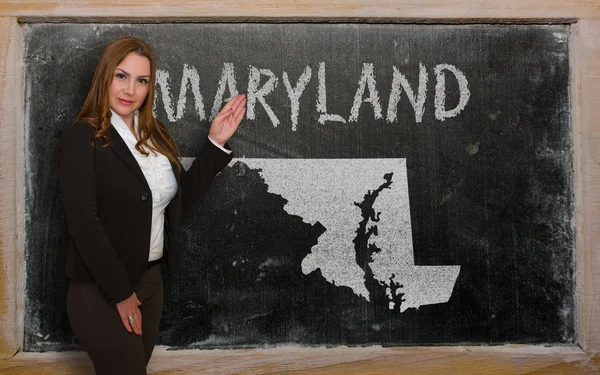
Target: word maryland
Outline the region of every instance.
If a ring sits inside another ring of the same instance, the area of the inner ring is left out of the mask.
[[[311,67],[307,66],[295,82],[291,80],[285,70],[281,76],[289,102],[284,104],[290,108],[292,131],[297,130],[302,95],[309,84],[316,81],[317,93],[315,108],[318,113],[318,123],[323,124],[330,122],[358,122],[360,106],[371,105],[376,120],[384,118],[380,96],[377,87],[376,77],[373,64],[363,63],[361,74],[357,81],[356,89],[349,113],[343,114],[329,113],[327,107],[326,70],[325,63],[320,62],[315,80]],[[465,107],[469,101],[470,93],[465,75],[455,66],[447,64],[439,64],[432,69],[436,79],[433,106],[436,119],[440,121],[457,116]],[[171,93],[169,72],[157,69],[157,93],[154,104],[156,110],[159,99],[163,102],[164,109],[171,123],[183,118],[189,89],[193,93],[194,105],[200,120],[206,120],[205,100],[202,94],[201,79],[195,67],[184,64],[178,99],[175,107]],[[424,114],[427,95],[427,84],[429,77],[426,67],[420,62],[418,84],[411,84],[405,75],[393,66],[393,77],[388,99],[385,119],[389,123],[398,122],[397,109],[401,99],[405,96],[413,108],[415,122],[420,123]],[[247,91],[247,120],[255,120],[257,103],[261,105],[275,128],[280,122],[269,102],[270,95],[276,95],[275,90],[281,80],[269,69],[261,69],[250,65],[249,69]],[[224,63],[210,113],[210,119],[216,116],[223,103],[239,93],[235,73],[235,66],[231,63]],[[458,84],[459,96],[457,105],[450,109],[446,109],[446,81],[451,75]],[[226,89],[230,96],[225,98]]]

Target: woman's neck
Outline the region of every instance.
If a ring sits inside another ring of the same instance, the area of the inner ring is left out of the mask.
[[[125,117],[121,117],[130,130],[134,131],[134,118],[133,113],[132,115]]]
[[[136,116],[132,113],[131,115],[124,117],[119,115],[125,124],[134,136],[136,140],[139,140],[135,127],[135,121],[134,116]]]

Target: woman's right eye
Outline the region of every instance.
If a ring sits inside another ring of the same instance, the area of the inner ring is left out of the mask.
[[[118,79],[124,79],[125,77],[126,76],[122,73],[116,73],[115,77],[116,76]]]

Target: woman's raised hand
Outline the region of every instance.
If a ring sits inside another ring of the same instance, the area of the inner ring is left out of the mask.
[[[246,107],[246,98],[244,94],[240,94],[230,100],[213,120],[208,135],[212,140],[222,146],[223,146],[236,131],[244,115]]]
[[[142,316],[139,307],[142,303],[137,299],[137,296],[134,292],[130,297],[116,304],[117,309],[123,324],[128,332],[133,332],[138,335],[142,335]]]

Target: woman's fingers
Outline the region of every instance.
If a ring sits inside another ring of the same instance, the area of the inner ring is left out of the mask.
[[[120,302],[116,304],[116,307],[122,322],[129,333],[133,332],[139,335],[143,334],[142,333],[142,317],[141,312],[138,307],[141,303],[137,298],[136,294],[134,293],[125,300]]]
[[[128,332],[132,332],[138,335],[142,335],[142,317],[141,312],[136,306],[134,310],[133,308],[130,312],[124,314],[121,318]]]
[[[245,102],[245,96],[244,94],[240,94],[233,98],[228,104],[232,105],[228,108],[224,108],[225,112],[235,112],[238,107],[244,102]]]
[[[231,136],[235,132],[245,113],[246,105],[245,107],[246,102],[244,97],[240,96],[237,104],[233,106],[227,114],[227,117],[222,120],[226,121],[228,126],[232,127]]]
[[[223,146],[235,132],[245,113],[246,103],[245,95],[242,94],[235,97],[227,103],[227,104],[214,119],[209,130],[209,138]]]
[[[242,100],[245,96],[244,94],[241,94],[236,96],[227,103],[221,110],[218,115],[214,118],[213,122],[217,121],[221,121],[221,120],[232,112],[238,107]]]
[[[134,320],[132,323],[130,318],[130,320],[129,320],[131,323],[131,327],[136,334],[141,335],[142,335],[142,318],[141,311],[136,307],[135,311],[133,314]]]
[[[130,333],[132,332],[132,329],[128,320],[126,314],[120,314],[121,320],[126,330]]]
[[[221,111],[222,112],[227,112],[235,106],[237,106],[238,103],[243,94],[239,94],[241,95],[237,95],[228,102],[226,104]]]
[[[142,335],[142,317],[141,312],[138,307],[142,304],[137,297],[136,293],[134,292],[132,296],[133,298],[133,319],[128,318],[129,321],[134,332],[139,335]]]
[[[245,105],[245,101],[243,101],[242,105],[239,106],[236,110],[233,115],[233,120],[236,126],[237,127],[241,121],[245,113],[246,107]]]

